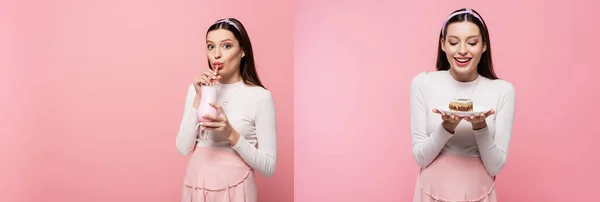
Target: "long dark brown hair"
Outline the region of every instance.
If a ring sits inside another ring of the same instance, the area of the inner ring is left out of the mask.
[[[245,54],[242,58],[240,64],[240,74],[244,83],[250,85],[254,85],[259,86],[266,89],[264,85],[261,82],[257,73],[253,52],[251,41],[247,32],[242,23],[238,20],[234,18],[226,18],[217,21],[216,23],[209,27],[206,34],[214,30],[225,29],[232,32]],[[208,64],[211,69],[210,61],[208,61]]]
[[[446,70],[450,70],[450,65],[445,53],[442,49],[441,41],[446,37],[448,25],[452,23],[458,22],[462,22],[467,21],[476,24],[480,31],[482,36],[483,43],[487,46],[487,50],[483,53],[479,62],[477,65],[477,73],[485,77],[493,80],[498,78],[494,71],[492,60],[492,52],[488,28],[483,19],[475,10],[469,9],[474,13],[479,17],[479,18],[468,12],[464,14],[456,15],[447,20],[440,32],[438,43],[438,50],[436,68],[439,71]],[[468,10],[464,8],[454,11],[451,15],[457,12],[462,12]]]

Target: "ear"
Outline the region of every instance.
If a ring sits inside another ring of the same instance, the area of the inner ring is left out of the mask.
[[[242,58],[245,57],[245,52],[243,50],[241,56]]]
[[[487,44],[485,43],[483,43],[483,52],[486,52],[487,50]]]
[[[440,40],[440,46],[442,50],[442,51],[446,52],[445,47],[445,41],[442,37]]]

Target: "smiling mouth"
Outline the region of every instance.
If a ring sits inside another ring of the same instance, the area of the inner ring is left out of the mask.
[[[454,58],[455,60],[461,63],[465,63],[470,61],[472,58]]]

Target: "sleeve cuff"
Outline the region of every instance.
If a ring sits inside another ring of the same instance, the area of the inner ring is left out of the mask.
[[[474,135],[477,136],[482,136],[490,133],[489,132],[488,126],[487,126],[483,128],[478,130],[474,130]]]
[[[245,145],[247,140],[243,137],[245,136],[240,135],[240,136],[236,144],[232,146],[233,149],[237,151],[239,149],[243,146],[241,145]]]
[[[474,136],[477,143],[480,147],[481,148],[491,148],[494,143],[494,139],[492,135],[490,135],[490,132],[487,126],[484,128],[478,130],[474,130]]]
[[[436,142],[441,141],[445,142],[451,138],[455,135],[449,132],[444,128],[442,124],[440,124],[436,133],[433,133],[432,135],[435,141]]]

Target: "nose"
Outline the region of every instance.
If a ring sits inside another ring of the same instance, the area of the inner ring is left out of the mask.
[[[214,53],[214,57],[215,59],[219,59],[221,56],[221,49],[220,48],[216,48]]]
[[[458,52],[460,55],[466,55],[468,51],[466,47],[466,44],[464,44],[460,46]]]

